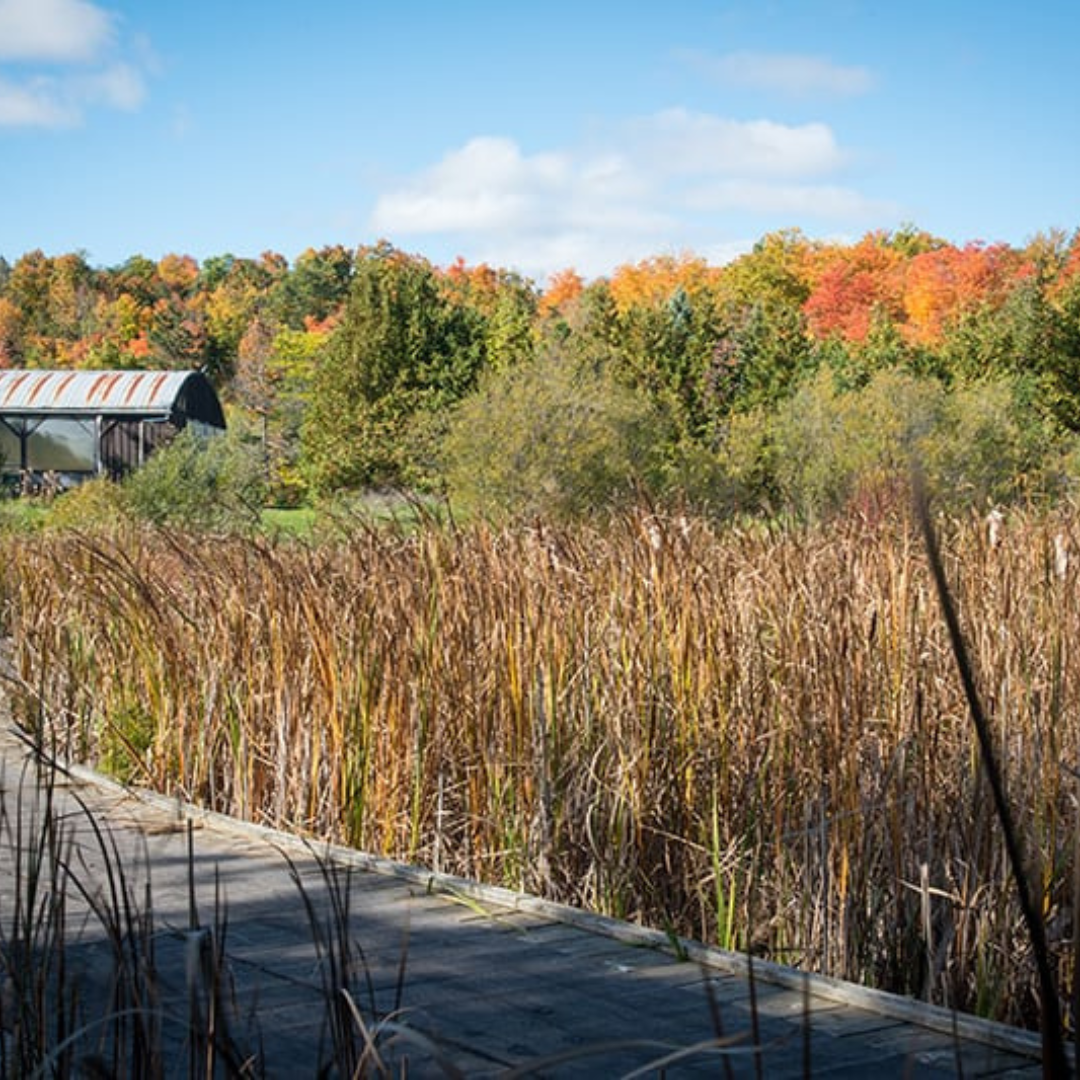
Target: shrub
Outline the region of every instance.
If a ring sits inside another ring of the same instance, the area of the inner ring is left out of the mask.
[[[265,468],[259,448],[233,433],[206,439],[185,428],[170,445],[158,451],[140,468],[122,481],[124,504],[133,516],[153,523],[202,528],[249,528],[258,526],[266,492]]]
[[[98,477],[78,485],[55,499],[51,506],[47,521],[49,528],[103,529],[115,526],[123,520],[127,512],[124,490],[108,477]]]
[[[841,391],[829,371],[822,370],[772,414],[761,411],[732,419],[724,448],[725,463],[744,502],[813,519],[837,513],[855,498],[905,485],[914,458],[919,458],[942,505],[954,510],[1062,493],[1070,472],[1068,461],[1077,441],[1036,411],[1020,380],[1002,379],[973,383],[950,390],[937,380],[889,369],[876,372],[862,388]]]
[[[937,486],[954,503],[973,506],[1063,495],[1076,473],[1077,440],[1037,408],[1023,380],[999,379],[960,386],[950,397],[945,422],[922,443],[927,470]]]
[[[444,475],[454,504],[467,511],[496,516],[504,513],[547,514],[567,520],[624,504],[641,492],[656,493],[662,487],[664,448],[670,442],[672,431],[662,414],[642,396],[619,384],[606,370],[587,364],[576,364],[554,351],[504,371],[491,373],[477,392],[458,405],[440,446]]]
[[[938,428],[944,415],[946,391],[938,381],[922,379],[894,370],[875,373],[863,388],[845,393],[837,391],[828,372],[820,374],[777,411],[773,430],[776,485],[786,506],[810,518],[838,511],[858,490],[905,475],[926,434]]]

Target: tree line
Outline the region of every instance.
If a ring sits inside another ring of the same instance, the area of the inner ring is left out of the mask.
[[[1080,233],[1046,232],[1022,247],[974,242],[958,246],[910,226],[844,243],[816,241],[793,229],[770,234],[733,262],[718,267],[692,254],[649,258],[588,282],[570,268],[539,285],[513,271],[458,261],[445,268],[383,242],[351,250],[340,245],[302,252],[291,264],[281,255],[131,258],[118,267],[92,267],[80,252],[48,257],[39,250],[0,264],[0,364],[7,367],[200,368],[216,383],[237,428],[266,454],[274,500],[285,503],[369,487],[446,488],[476,510],[580,512],[631,498],[683,498],[728,509],[822,511],[882,492],[914,450],[952,495],[978,502],[1063,492],[1072,482],[1080,423]]]

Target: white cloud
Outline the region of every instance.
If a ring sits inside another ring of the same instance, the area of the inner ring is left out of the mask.
[[[85,61],[93,59],[112,41],[114,29],[112,17],[99,7],[84,0],[0,0],[0,59],[31,60],[59,62]]]
[[[577,154],[566,151],[526,155],[511,138],[478,137],[446,155],[442,160],[379,197],[368,222],[371,231],[388,236],[444,234],[468,238],[471,260],[518,267],[527,273],[544,273],[553,268],[572,265],[592,274],[610,268],[612,256],[630,257],[627,240],[656,235],[675,222],[653,204],[650,179],[618,153]]]
[[[670,173],[704,173],[734,175],[801,175],[833,171],[843,164],[844,160],[831,129],[823,123],[789,125],[767,120],[742,121],[670,108],[655,115],[634,121],[629,129],[638,157],[653,161],[656,167]]]
[[[79,97],[87,102],[98,103],[125,111],[134,111],[141,105],[145,97],[145,83],[140,73],[131,65],[124,63],[116,63],[88,77],[75,81],[74,85]]]
[[[71,122],[71,114],[56,100],[53,85],[43,80],[38,80],[22,85],[15,85],[0,78],[0,127],[54,127],[63,126]]]
[[[810,95],[855,96],[868,92],[875,85],[872,73],[866,67],[839,65],[821,57],[796,54],[777,54],[744,51],[715,56],[698,53],[683,53],[687,62],[710,77],[724,83],[799,97]]]
[[[384,190],[377,198],[367,227],[390,239],[422,237],[429,251],[440,235],[470,261],[484,261],[540,277],[567,265],[590,277],[608,273],[618,264],[665,252],[723,253],[726,259],[746,248],[745,235],[763,221],[766,229],[788,227],[809,219],[866,224],[881,215],[895,216],[895,208],[835,181],[850,159],[827,124],[789,125],[770,120],[743,121],[671,108],[595,132],[591,143],[529,155],[510,137],[475,137],[425,169]]]
[[[136,110],[145,98],[145,86],[140,74],[128,65],[118,64],[94,73],[70,78],[35,77],[16,84],[0,78],[0,127],[26,127],[63,128],[78,125],[86,107],[97,105],[128,111]]]
[[[588,277],[602,276],[619,264],[634,260],[639,254],[640,246],[624,234],[570,229],[546,230],[538,229],[531,232],[517,232],[497,238],[491,237],[480,242],[469,259],[495,266],[511,267],[539,279],[558,269],[571,267]]]
[[[386,226],[405,232],[449,231],[504,228],[525,217],[543,203],[548,194],[565,187],[566,162],[558,154],[546,154],[526,159],[512,139],[481,137],[472,140],[400,189],[381,198],[375,208],[373,222],[377,229]]]
[[[117,58],[116,18],[99,6],[84,0],[0,0],[0,61],[19,64],[18,77],[0,75],[0,127],[67,127],[79,125],[88,109],[96,107],[133,111],[141,105],[147,92],[141,64]],[[146,43],[136,40],[135,50],[143,60],[149,55]],[[30,65],[47,65],[48,75],[39,70],[22,73]]]

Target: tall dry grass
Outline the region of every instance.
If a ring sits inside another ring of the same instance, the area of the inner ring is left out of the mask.
[[[339,542],[308,545],[133,531],[111,536],[43,535],[2,540],[4,620],[23,687],[22,717],[68,754],[229,813],[604,911],[804,967],[1015,1022],[1035,1024],[1038,985],[1006,858],[917,530],[909,521],[852,519],[823,529],[769,530],[637,513],[604,528],[361,530]],[[1025,845],[1037,858],[1033,868],[1066,1007],[1074,977],[1080,663],[1077,567],[1059,557],[1078,522],[1015,514],[993,548],[980,520],[945,526],[944,551]]]

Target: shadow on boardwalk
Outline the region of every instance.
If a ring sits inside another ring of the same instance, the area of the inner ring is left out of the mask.
[[[0,841],[0,1074],[195,1076],[693,1076],[1040,1076],[1037,1037],[773,965],[756,964],[750,980],[744,959],[686,942],[676,951],[663,934],[338,849],[316,853],[293,839],[124,790],[82,770],[38,769],[13,728],[0,732],[3,837]]]

